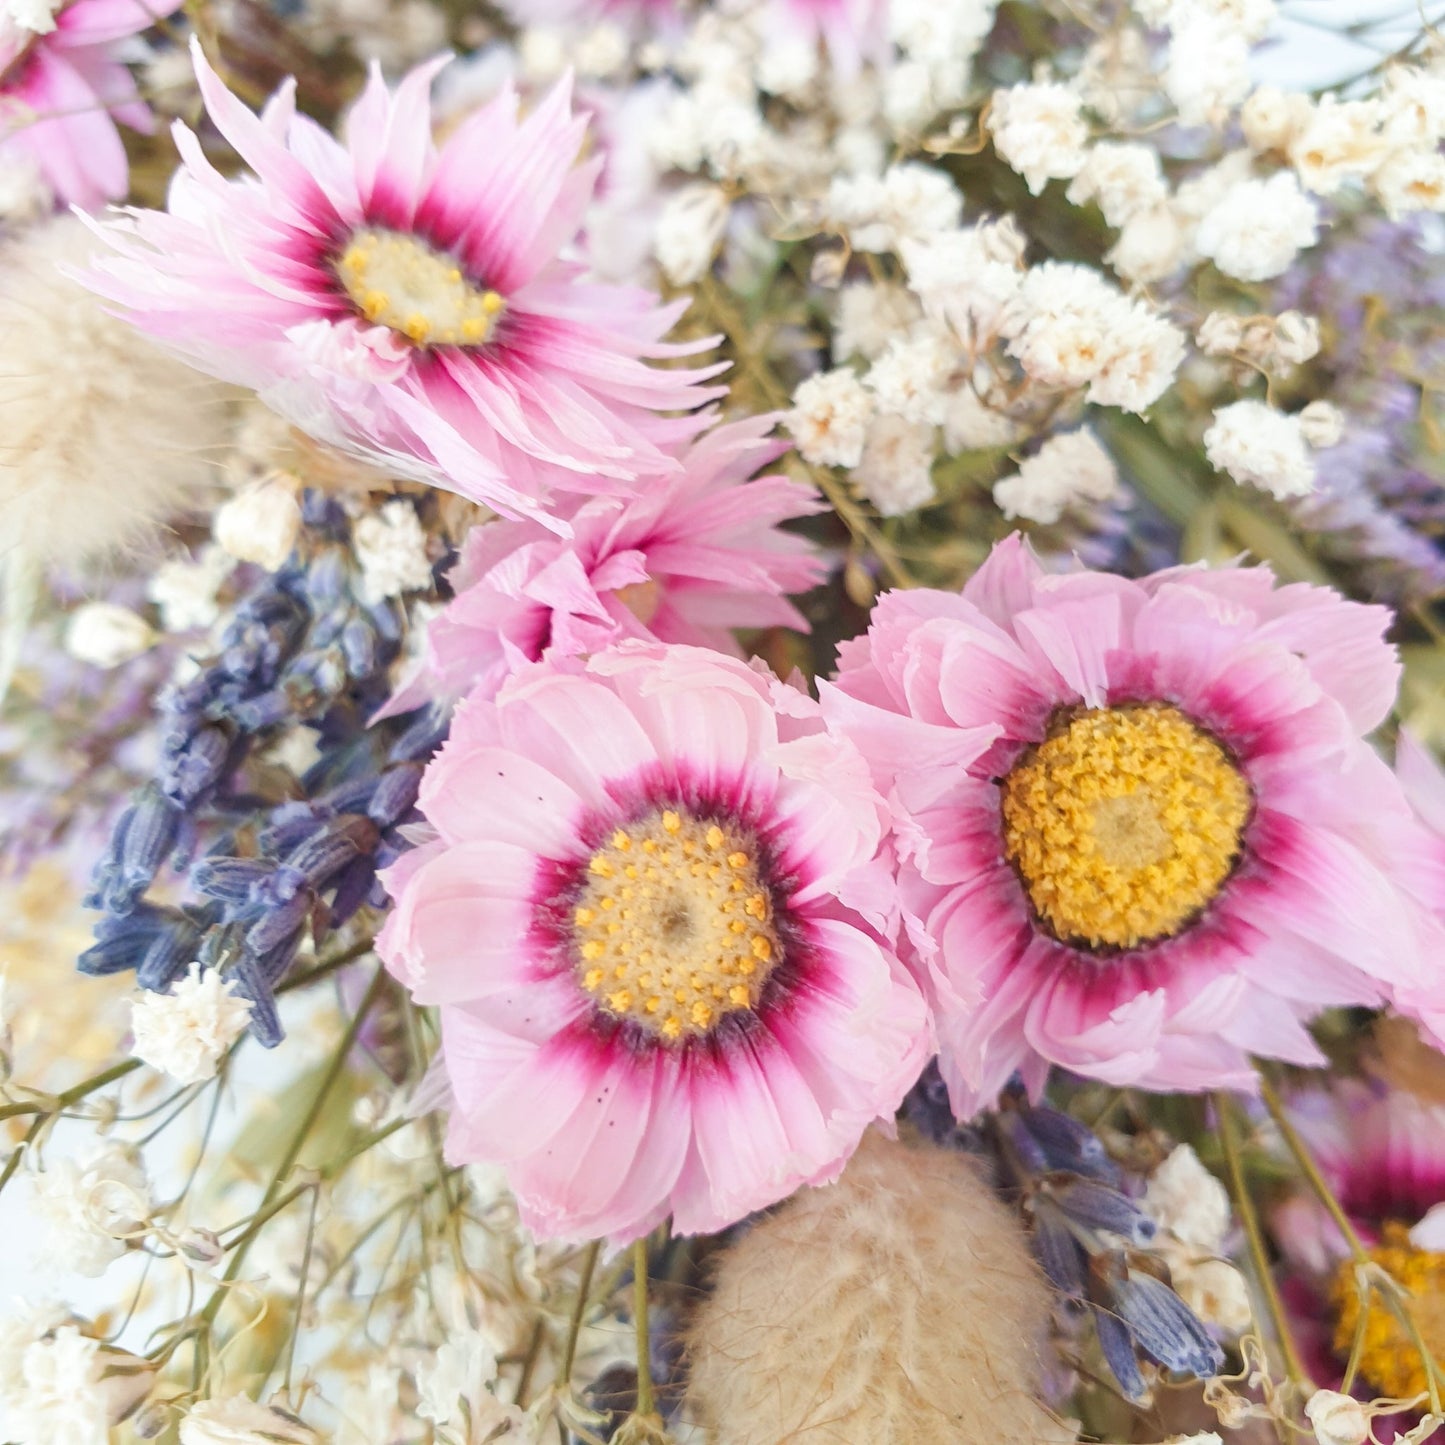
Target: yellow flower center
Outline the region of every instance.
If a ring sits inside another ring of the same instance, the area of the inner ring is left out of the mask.
[[[761,877],[756,839],[746,832],[677,810],[661,809],[615,832],[589,859],[585,884],[575,903],[572,918],[573,957],[578,982],[606,1013],[635,1022],[665,1041],[709,1034],[728,1014],[757,1008],[764,984],[781,956],[771,891]]]
[[[1211,901],[1234,868],[1251,808],[1250,787],[1219,742],[1171,705],[1145,704],[1078,712],[1066,718],[1044,742],[1029,751],[1001,782],[1004,849],[1041,919],[1060,940],[1093,948],[1129,948],[1174,935]]]
[[[1409,1291],[1408,1307],[1425,1346],[1436,1360],[1445,1359],[1445,1254],[1418,1249],[1409,1242],[1407,1227],[1397,1222],[1385,1224],[1382,1243],[1368,1251],[1369,1257]],[[1427,1391],[1426,1367],[1407,1329],[1377,1293],[1371,1293],[1369,1298],[1359,1370],[1372,1387],[1386,1397],[1409,1400]],[[1354,1344],[1361,1308],[1353,1260],[1340,1264],[1330,1292],[1337,1316],[1333,1344],[1337,1354],[1347,1359]]]
[[[336,275],[350,300],[365,319],[405,335],[418,346],[446,345],[477,346],[489,340],[506,303],[498,293],[471,284],[452,256],[433,249],[414,236],[381,230],[365,229],[357,231],[335,265]]]

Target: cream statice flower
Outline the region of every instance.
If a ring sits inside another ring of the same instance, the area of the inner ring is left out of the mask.
[[[428,554],[428,539],[414,506],[402,499],[394,499],[384,504],[379,512],[368,514],[358,519],[352,529],[353,546],[362,570],[362,585],[368,600],[378,602],[407,592],[428,589],[433,584],[432,560]]]
[[[936,434],[933,425],[908,420],[898,415],[881,415],[872,422],[861,458],[853,472],[854,482],[882,516],[900,516],[916,510],[934,500],[932,467],[936,451]]]
[[[1246,398],[1218,410],[1204,436],[1205,453],[1212,465],[1241,482],[1256,486],[1278,498],[1307,495],[1314,488],[1315,468],[1299,417],[1286,414],[1262,401]]]
[[[1025,179],[1032,194],[1038,195],[1050,179],[1075,177],[1086,163],[1088,130],[1080,112],[1081,100],[1075,88],[1055,82],[1024,83],[994,92],[989,119],[994,145],[1000,157]]]
[[[1056,523],[1070,504],[1080,501],[1104,501],[1119,495],[1119,480],[1115,463],[1087,427],[1048,438],[1038,452],[1021,463],[1017,473],[994,484],[993,497],[1007,518],[1026,518],[1042,524]]]
[[[840,368],[805,379],[798,387],[793,396],[793,409],[784,417],[784,424],[795,439],[799,453],[805,460],[816,465],[854,467],[861,459],[874,409],[874,400],[853,371]]]
[[[1212,260],[1227,275],[1243,281],[1262,281],[1284,274],[1300,250],[1313,245],[1318,235],[1318,217],[1315,203],[1302,192],[1294,174],[1280,171],[1266,180],[1247,180],[1233,186],[1205,216],[1199,226],[1195,244],[1200,254]]]
[[[183,1085],[189,1085],[214,1077],[225,1053],[247,1027],[252,1008],[251,1000],[234,995],[234,980],[224,980],[216,969],[205,970],[194,961],[185,977],[178,979],[169,993],[146,991],[132,1001],[133,1054]]]
[[[142,1231],[152,1208],[149,1182],[135,1152],[117,1144],[108,1144],[79,1159],[64,1159],[48,1168],[35,1168],[31,1174],[37,1205],[48,1226],[47,1256],[58,1269],[94,1277],[125,1252],[128,1238]]]
[[[186,1413],[179,1426],[180,1445],[316,1445],[318,1438],[315,1432],[291,1413],[257,1403],[244,1395],[232,1395],[199,1401]]]
[[[66,651],[78,660],[103,669],[114,668],[136,657],[151,647],[158,636],[144,619],[130,608],[107,602],[95,601],[82,604],[69,616],[64,641]]]

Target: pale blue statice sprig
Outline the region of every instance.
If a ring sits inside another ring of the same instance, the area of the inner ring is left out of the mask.
[[[315,943],[347,922],[365,905],[383,903],[375,873],[404,851],[423,765],[446,735],[445,715],[431,707],[367,726],[389,693],[391,664],[399,654],[404,620],[395,602],[368,600],[348,541],[350,525],[341,507],[317,494],[306,495],[304,540],[279,572],[264,575],[235,608],[216,655],[159,700],[162,736],[159,765],[117,824],[95,871],[89,904],[102,910],[94,944],[78,961],[83,972],[105,974],[134,969],[140,987],[164,991],[193,961],[225,971],[252,1005],[251,1032],[268,1048],[283,1038],[274,992],[309,936]],[[299,777],[299,798],[257,795],[253,762],[300,722],[316,732],[316,758]],[[165,869],[185,876],[190,897],[177,906],[146,897]]]

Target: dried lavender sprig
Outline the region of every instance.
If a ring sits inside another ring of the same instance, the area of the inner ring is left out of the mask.
[[[313,492],[305,497],[303,542],[284,568],[263,578],[236,606],[215,655],[160,700],[163,734],[160,765],[120,821],[96,870],[91,903],[106,912],[80,967],[92,973],[135,967],[140,985],[164,990],[192,959],[229,972],[254,1006],[250,1030],[268,1047],[283,1037],[273,991],[304,943],[346,923],[363,905],[383,903],[375,875],[409,846],[400,829],[413,818],[422,765],[446,734],[446,718],[430,708],[368,728],[367,720],[389,693],[388,668],[399,652],[402,619],[396,605],[367,599],[349,543],[349,523],[341,507]],[[319,732],[318,758],[300,780],[303,797],[278,800],[251,794],[248,767],[258,753],[296,722],[310,722]],[[181,910],[159,908],[144,897],[167,863],[203,902]],[[206,854],[192,863],[198,840],[205,837]]]

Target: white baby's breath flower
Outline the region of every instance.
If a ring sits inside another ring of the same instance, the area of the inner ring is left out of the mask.
[[[234,568],[235,560],[215,544],[205,544],[194,558],[176,557],[158,567],[147,582],[147,596],[160,610],[162,622],[167,631],[183,632],[210,627],[221,615],[217,593]]]
[[[430,1360],[418,1366],[416,1376],[419,1398],[417,1412],[421,1417],[441,1426],[461,1417],[465,1400],[495,1381],[498,1374],[494,1340],[480,1331],[469,1331],[445,1341]]]
[[[293,550],[301,528],[302,516],[294,482],[290,477],[276,476],[245,489],[226,501],[216,512],[213,522],[213,536],[218,546],[235,560],[252,562],[273,572],[284,565]]]
[[[427,535],[413,506],[405,500],[394,499],[385,503],[379,511],[359,518],[352,529],[353,546],[362,570],[362,586],[368,600],[378,601],[411,591],[428,589],[432,584],[432,563],[427,550]]]
[[[921,241],[904,241],[901,250],[911,285],[929,315],[948,324],[966,344],[978,344],[996,332],[1005,308],[1017,292],[1024,270],[1023,261],[1026,239],[1010,216],[995,222],[985,222],[970,227],[940,231]]]
[[[785,417],[784,424],[794,438],[800,455],[807,461],[818,465],[851,467],[857,465],[862,455],[874,407],[873,398],[851,370],[840,368],[805,379],[798,387],[793,396],[793,408]]]
[[[1241,108],[1240,121],[1247,144],[1255,152],[1287,151],[1295,138],[1311,119],[1313,110],[1309,97],[1299,92],[1287,92],[1270,85],[1261,85],[1250,94]]]
[[[75,609],[68,619],[64,642],[66,651],[78,660],[103,669],[114,668],[146,651],[157,641],[157,634],[146,621],[131,609],[107,602],[88,602]]]
[[[1299,424],[1305,440],[1312,449],[1323,449],[1337,445],[1343,436],[1345,421],[1344,414],[1336,405],[1324,400],[1316,400],[1305,406],[1298,414]]]
[[[1050,261],[1029,270],[1023,277],[1015,297],[1002,319],[1001,332],[1010,340],[1009,351],[1035,380],[1047,386],[1072,388],[1084,386],[1096,376],[1111,345],[1107,330],[1119,294],[1093,269],[1078,264]]]
[[[1110,226],[1121,227],[1133,217],[1158,205],[1168,199],[1168,188],[1163,176],[1157,149],[1140,143],[1103,141],[1093,147],[1067,190],[1067,199],[1076,206],[1095,200]]]
[[[1290,143],[1287,152],[1302,185],[1311,192],[1327,196],[1335,194],[1350,179],[1364,177],[1377,168],[1391,148],[1379,129],[1384,116],[1378,101],[1340,101],[1328,95],[1315,106],[1308,121],[1300,127]]]
[[[1106,253],[1105,260],[1119,275],[1127,280],[1147,285],[1164,279],[1179,269],[1186,259],[1187,238],[1178,216],[1171,205],[1164,203],[1134,214],[1124,223],[1112,248]]]
[[[1445,157],[1437,151],[1403,147],[1391,155],[1370,178],[1370,187],[1393,221],[1413,212],[1445,210]]]
[[[1007,447],[1016,444],[1025,433],[1019,423],[983,400],[973,386],[965,384],[950,393],[943,421],[944,448],[949,455],[971,450]]]
[[[12,1313],[0,1319],[0,1412],[15,1408],[25,1392],[24,1356],[28,1347],[66,1322],[68,1315],[64,1307],[52,1301],[28,1302],[16,1299]]]
[[[573,41],[569,49],[568,59],[579,75],[596,79],[605,79],[617,73],[626,65],[631,49],[628,35],[622,27],[610,21],[604,21],[591,27]]]
[[[864,382],[873,393],[878,411],[899,416],[911,422],[937,423],[942,420],[946,404],[944,388],[957,359],[956,351],[944,334],[932,329],[924,329],[919,334],[895,339],[868,373]]]
[[[1144,412],[1169,388],[1187,351],[1187,341],[1183,331],[1144,303],[1122,299],[1108,317],[1110,342],[1085,397],[1093,404],[1117,407],[1132,413]]]
[[[1032,194],[1038,195],[1050,179],[1074,177],[1086,163],[1088,130],[1080,112],[1081,98],[1074,88],[1054,82],[1023,83],[994,92],[988,121],[998,155],[1025,179]]]
[[[846,230],[854,250],[869,252],[898,251],[905,240],[920,240],[958,225],[963,199],[948,175],[933,166],[913,161],[890,166],[881,178],[870,176],[837,177],[830,186],[827,211],[834,223]]]
[[[1254,485],[1279,498],[1305,495],[1314,489],[1315,468],[1298,416],[1284,414],[1262,401],[1247,398],[1217,410],[1212,424],[1203,435],[1206,455],[1211,464],[1243,483]]]
[[[1244,32],[1203,5],[1179,6],[1171,17],[1171,38],[1162,80],[1163,88],[1176,107],[1184,125],[1218,124],[1232,107],[1244,99],[1250,89],[1249,42]]]
[[[18,1388],[7,1394],[9,1437],[28,1445],[108,1445],[110,1428],[131,1413],[149,1391],[155,1366],[123,1351],[106,1348],[71,1324],[64,1324],[25,1345],[18,1363]]]
[[[1361,1445],[1370,1435],[1369,1413],[1362,1402],[1348,1395],[1330,1389],[1319,1389],[1313,1394],[1304,1407],[1306,1416],[1313,1427],[1319,1445]]]
[[[1273,370],[1300,365],[1318,355],[1320,348],[1320,327],[1317,318],[1290,309],[1275,318],[1268,343],[1261,348],[1260,361],[1269,369]]]
[[[127,1250],[126,1239],[141,1232],[152,1209],[149,1183],[136,1155],[120,1145],[105,1145],[80,1158],[61,1160],[44,1169],[35,1169],[32,1176],[37,1205],[48,1226],[47,1257],[56,1268],[95,1278]]]
[[[908,288],[896,283],[855,282],[842,287],[839,294],[832,344],[834,359],[840,361],[855,355],[871,360],[880,356],[895,339],[909,331],[921,314],[918,302]]]
[[[1195,243],[1200,254],[1211,259],[1224,274],[1246,281],[1262,281],[1281,275],[1292,263],[1299,250],[1314,244],[1319,229],[1315,203],[1302,192],[1294,175],[1280,171],[1266,180],[1247,180],[1236,185],[1202,218]]]
[[[133,1054],[185,1086],[214,1077],[223,1056],[248,1025],[253,1005],[250,1000],[234,995],[235,980],[224,979],[216,969],[204,970],[194,961],[185,976],[177,980],[169,994],[146,990],[132,1001]]]
[[[729,208],[728,195],[718,186],[699,182],[685,186],[668,197],[657,220],[655,234],[655,253],[665,276],[676,285],[693,285],[708,271],[727,227]]]
[[[1175,1147],[1150,1177],[1143,1202],[1145,1213],[1182,1243],[1211,1254],[1221,1252],[1230,1226],[1231,1212],[1228,1194],[1220,1180],[1203,1165],[1191,1145],[1182,1144]]]
[[[1239,1270],[1225,1260],[1201,1257],[1166,1249],[1160,1252],[1169,1268],[1173,1286],[1188,1307],[1204,1322],[1234,1336],[1247,1331],[1253,1322],[1253,1312],[1247,1283]]]
[[[298,1418],[288,1412],[260,1404],[241,1394],[198,1401],[180,1421],[179,1434],[181,1445],[316,1445],[319,1436]]]
[[[1399,65],[1387,69],[1381,104],[1382,131],[1390,141],[1401,145],[1432,146],[1445,137],[1445,73],[1413,66]]]
[[[1119,493],[1118,473],[1113,461],[1088,428],[1057,434],[1045,440],[1038,452],[1022,461],[1016,474],[994,483],[993,498],[1008,519],[1022,518],[1044,524],[1057,522],[1071,503],[1108,500]]]
[[[0,8],[0,16],[22,31],[34,34],[46,34],[55,30],[55,16],[64,0],[5,0]]]
[[[868,430],[867,443],[852,476],[860,489],[883,517],[905,515],[929,503],[935,497],[931,473],[936,449],[935,429],[930,425],[908,421],[896,415],[883,415],[875,419]]]

